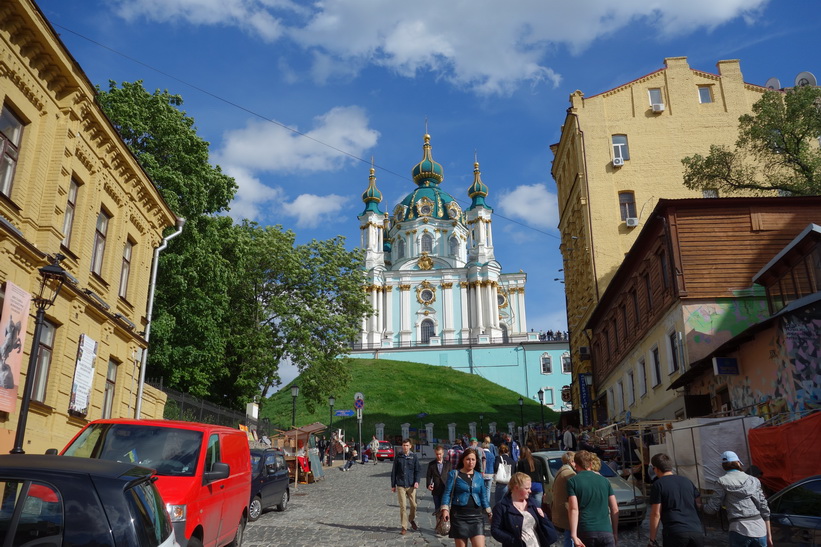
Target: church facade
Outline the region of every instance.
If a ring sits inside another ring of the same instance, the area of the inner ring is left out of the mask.
[[[546,405],[557,410],[561,408],[559,394],[563,386],[570,383],[568,341],[540,341],[538,333],[528,332],[525,303],[526,273],[503,273],[501,265],[495,258],[492,226],[493,208],[487,203],[488,187],[482,180],[478,162],[474,162],[474,180],[467,190],[470,203],[465,210],[442,186],[444,175],[442,166],[433,159],[430,134],[424,136],[422,160],[411,169],[415,188],[389,212],[379,209],[383,194],[377,189],[375,171],[371,168],[368,187],[362,196],[365,207],[359,217],[361,236],[360,244],[365,256],[365,290],[375,312],[363,321],[360,337],[350,353],[352,357],[401,360],[446,366],[472,374],[478,374],[525,397],[538,401],[538,390],[542,390]]]

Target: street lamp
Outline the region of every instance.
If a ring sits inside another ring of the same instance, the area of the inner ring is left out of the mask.
[[[292,427],[295,427],[296,407],[296,400],[298,396],[299,392],[299,388],[296,384],[291,387],[292,403]]]
[[[522,397],[521,396],[518,400],[518,401],[520,408],[520,425],[522,432],[520,435],[523,435],[524,429],[523,411],[523,407],[524,401]],[[520,441],[521,443],[521,438]]]
[[[479,417],[480,419],[480,432],[479,436],[480,438],[480,442],[483,441],[484,437],[483,432],[483,421],[484,415],[482,414],[481,413]]]
[[[544,395],[545,393],[542,387],[541,389],[537,392],[539,398],[541,410],[541,421],[543,436],[546,432],[545,433],[544,411]]]
[[[45,310],[52,306],[69,274],[59,265],[64,256],[56,253],[52,259],[52,263],[39,269],[40,274],[42,279],[38,293],[33,299],[36,308],[35,325],[27,372],[14,443],[11,454],[25,454],[22,447],[24,439],[30,402],[37,370],[39,343],[45,316]]]
[[[328,401],[330,409],[330,424],[329,428],[331,431],[332,436],[333,434],[333,410],[335,403],[335,397],[331,395],[328,399]]]

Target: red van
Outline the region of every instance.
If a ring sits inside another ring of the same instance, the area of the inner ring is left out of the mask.
[[[180,421],[156,420],[107,419],[90,422],[64,447],[63,455],[95,458],[133,463],[156,469],[158,477],[157,486],[168,509],[178,543],[183,547],[221,547],[225,545],[240,547],[248,517],[251,481],[250,452],[246,434],[239,430],[221,426]]]

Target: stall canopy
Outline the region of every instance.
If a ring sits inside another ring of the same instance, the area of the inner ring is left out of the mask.
[[[749,431],[750,447],[753,463],[760,468],[763,474],[760,478],[761,482],[772,491],[777,491],[801,479],[821,473],[821,412],[816,412],[803,418],[783,425],[758,427]]]
[[[327,429],[327,426],[319,422],[315,422],[315,423],[303,426],[293,429],[285,431],[282,431],[282,435],[291,438],[307,438],[310,434],[314,434],[320,431]]]

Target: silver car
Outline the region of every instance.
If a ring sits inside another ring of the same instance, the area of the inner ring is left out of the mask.
[[[618,475],[609,467],[603,463],[600,473],[611,483],[619,508],[619,524],[638,524],[642,522],[647,510],[646,500],[640,489],[632,486]],[[533,456],[539,458],[546,470],[547,482],[544,486],[545,494],[548,500],[552,499],[552,488],[556,475],[563,464],[561,459],[565,451],[544,451],[533,453]]]

